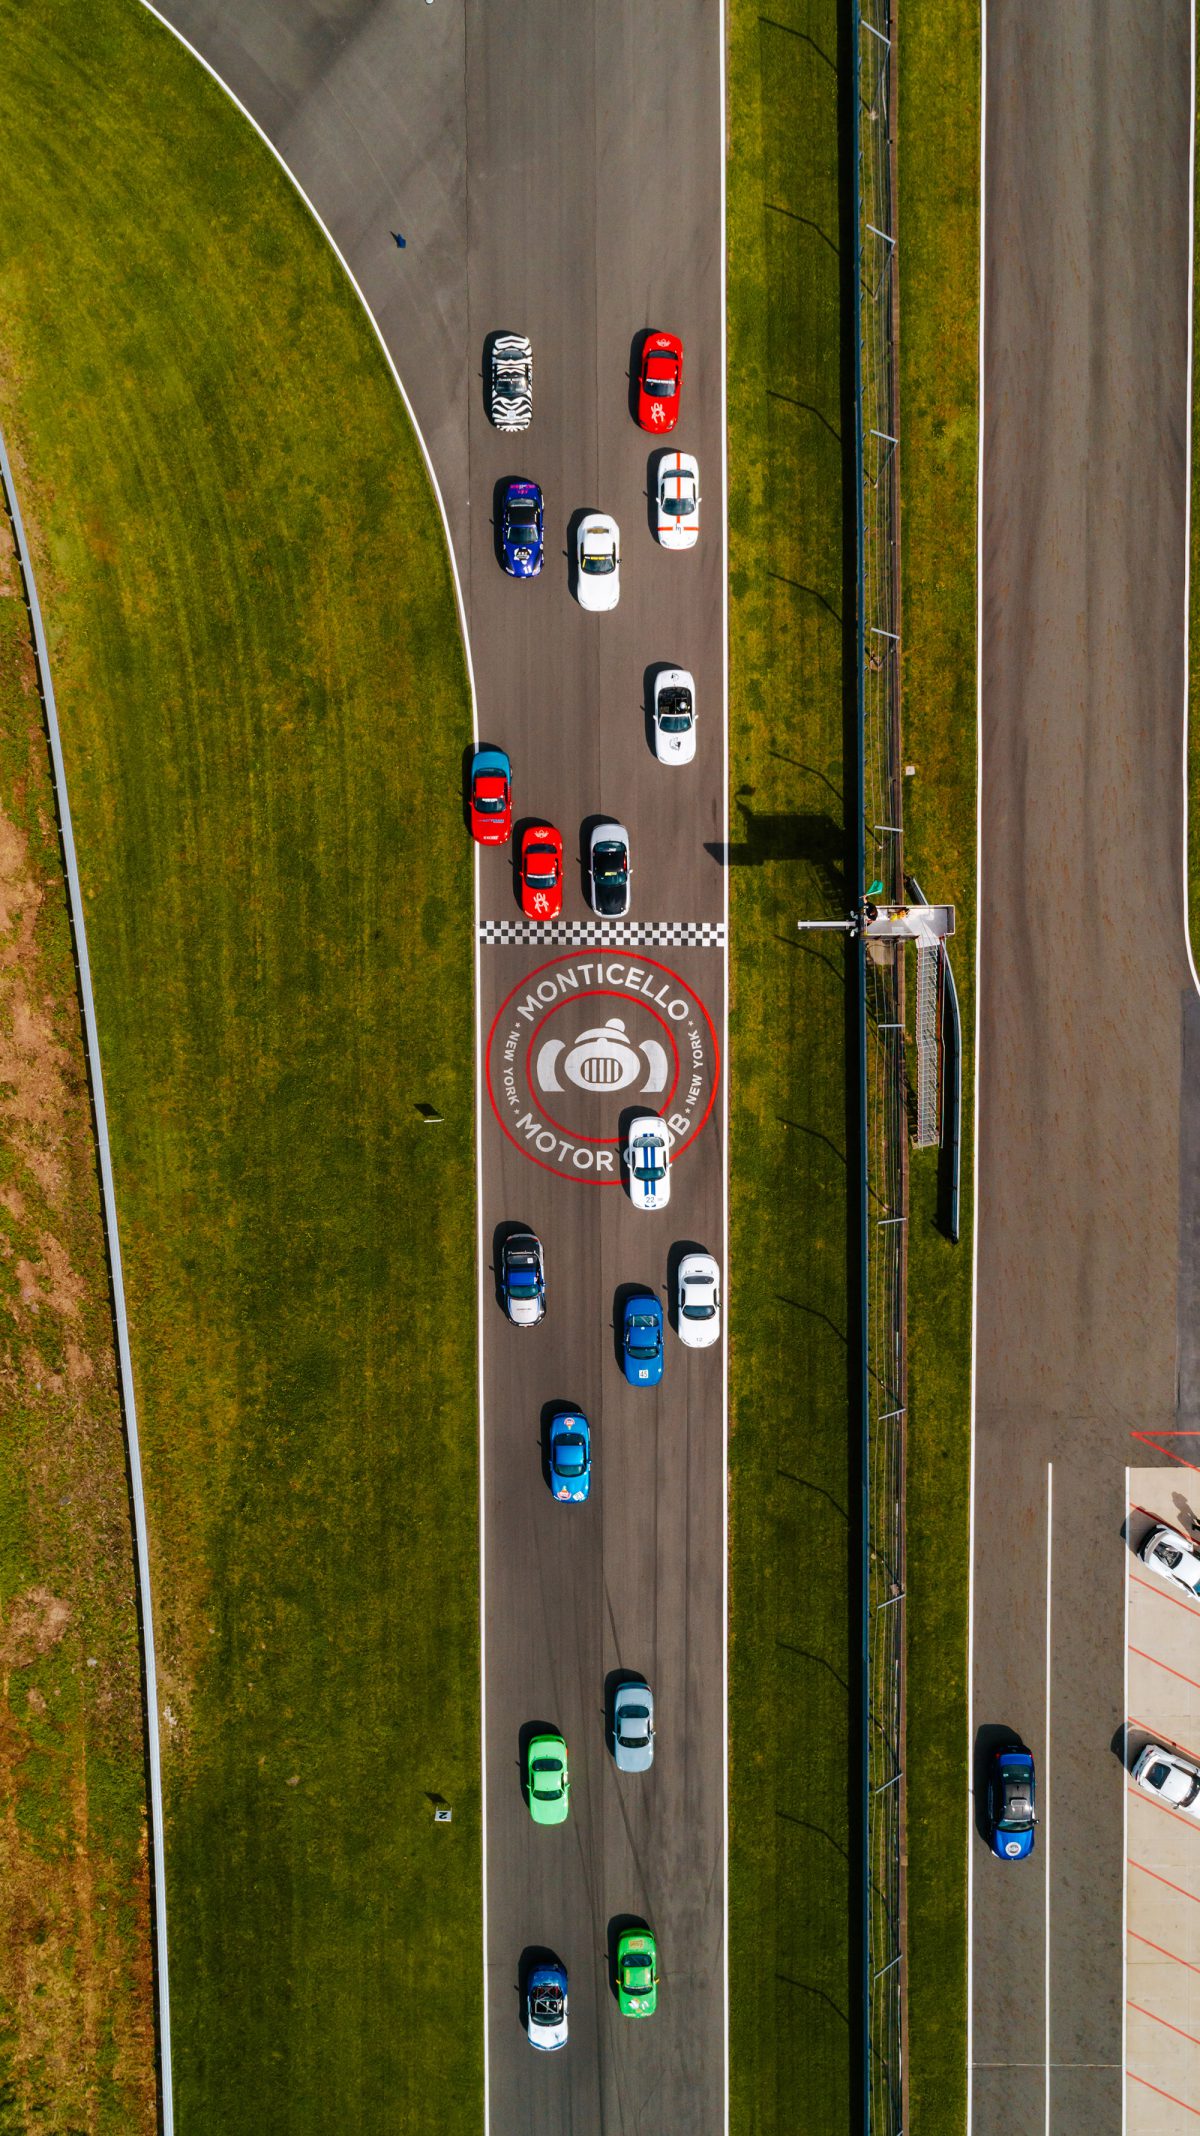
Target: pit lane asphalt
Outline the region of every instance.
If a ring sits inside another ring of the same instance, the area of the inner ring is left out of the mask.
[[[585,818],[611,812],[631,829],[634,918],[711,923],[723,919],[722,416],[720,8],[717,0],[662,0],[634,11],[595,0],[525,0],[503,7],[453,0],[171,0],[162,10],[261,124],[347,257],[405,382],[441,484],[462,580],[473,651],[481,735],[512,754],[517,818],[545,812],[565,833],[568,919],[586,918],[574,857]],[[511,1331],[484,1295],[489,2060],[492,2126],[499,2131],[642,2129],[696,2136],[723,2126],[723,1450],[721,1354],[686,1354],[670,1333],[663,1388],[635,1394],[619,1378],[610,1323],[618,1284],[664,1285],[669,1249],[682,1239],[723,1250],[721,1103],[676,1171],[669,1215],[636,1216],[623,1192],[554,1178],[501,1136],[484,1099],[482,1154],[484,1253],[502,1221],[531,1223],[546,1241],[550,1312],[536,1334]],[[678,445],[699,455],[706,508],[697,551],[667,556],[650,537],[646,492],[652,443],[630,421],[627,376],[634,333],[660,323],[684,335],[687,367]],[[565,551],[569,515],[585,507],[613,512],[622,526],[623,592],[615,615],[585,617],[568,591]],[[588,1509],[553,1505],[539,1472],[542,1405],[561,1396],[582,1403],[594,1423],[596,1476]],[[659,1697],[657,1759],[650,1777],[619,1779],[604,1744],[605,1679],[615,1668],[644,1669]],[[517,586],[498,570],[490,521],[495,484],[513,473],[539,480],[547,503],[546,567],[539,581]],[[653,663],[689,666],[697,677],[699,756],[688,771],[658,768],[646,745],[643,678]],[[560,2057],[532,2055],[518,2020],[517,1959],[528,1946],[552,1946],[571,1970],[571,2045]],[[506,442],[485,420],[482,372],[484,337],[499,328],[529,333],[535,346],[535,416],[529,434]],[[534,1830],[519,1791],[518,1732],[535,1719],[561,1726],[573,1757],[572,1818],[561,1831]],[[657,1933],[663,1984],[655,2020],[620,2020],[607,1978],[609,1924],[620,1915],[644,1917]],[[481,1029],[512,986],[553,950],[481,947]],[[720,1034],[725,1003],[721,950],[648,946],[698,988]],[[517,918],[507,858],[481,856],[480,917]]]
[[[1195,1419],[1197,1008],[1184,931],[1182,785],[1189,181],[1189,23],[1183,0],[1072,8],[1058,0],[992,0],[988,10],[985,409],[982,586],[982,830],[973,1720],[978,1784],[988,1730],[1013,1729],[1049,1768],[1048,1816],[1029,1864],[1000,1865],[972,1835],[974,2131],[1115,2131],[1121,2127],[1122,1998],[1124,1465],[1155,1458],[1131,1432],[1166,1432]],[[1049,1655],[1050,1746],[1046,1746],[1046,1464],[1054,1462],[1053,1582]]]

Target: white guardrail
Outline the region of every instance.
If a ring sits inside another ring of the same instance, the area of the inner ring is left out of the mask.
[[[95,1119],[104,1224],[112,1288],[122,1407],[126,1434],[138,1573],[151,1816],[150,1866],[154,1901],[154,1962],[156,1985],[160,2128],[163,2136],[173,2136],[164,1837],[157,1689],[147,1534],[133,1379],[99,1042],[93,997],[83,907],[49,655],[31,562],[6,443],[0,432],[0,475],[12,523],[31,622],[51,759],[79,981],[86,1054]]]

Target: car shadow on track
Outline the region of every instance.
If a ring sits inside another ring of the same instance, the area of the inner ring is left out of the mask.
[[[991,1758],[996,1749],[1018,1749],[1027,1747],[1021,1734],[1008,1724],[980,1724],[976,1732],[973,1761],[974,1816],[976,1831],[990,1851],[991,1841],[987,1807],[988,1775]]]
[[[559,1397],[543,1403],[540,1414],[540,1451],[543,1480],[552,1497],[553,1493],[550,1463],[550,1427],[555,1416],[564,1412],[587,1417],[587,1412],[583,1405],[571,1397]],[[595,1446],[593,1442],[592,1451],[593,1466],[595,1459]],[[589,1431],[592,1422],[589,1417]]]
[[[518,2024],[528,2038],[527,2007],[527,1986],[530,1975],[535,1968],[544,1965],[560,1966],[562,1962],[557,1952],[548,1946],[530,1945],[522,1949],[518,1962],[518,1973],[516,1985]]]
[[[708,1252],[708,1248],[696,1240],[684,1239],[675,1241],[668,1250],[666,1285],[667,1296],[666,1307],[667,1316],[670,1327],[677,1336],[679,1332],[678,1297],[679,1285],[679,1266],[688,1254]]]
[[[621,1936],[630,1931],[650,1932],[647,1920],[639,1914],[621,1913],[613,1916],[608,1923],[606,1949],[608,1989],[614,2001],[617,1997],[617,1950]]]

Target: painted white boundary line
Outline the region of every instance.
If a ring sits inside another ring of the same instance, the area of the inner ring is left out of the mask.
[[[1053,2136],[1051,2118],[1051,1981],[1050,1948],[1051,1871],[1050,1850],[1051,1717],[1053,1484],[1053,1463],[1047,1463],[1045,1630],[1045,1706],[1043,1772],[1041,1791],[1041,1816],[1044,1890],[1045,2068],[1045,2136]]]
[[[973,2128],[973,2058],[974,1742],[974,1664],[976,1436],[979,1225],[979,1119],[983,880],[982,820],[983,758],[983,524],[985,405],[986,206],[986,140],[988,0],[980,0],[979,295],[976,558],[976,909],[974,1053],[972,1087],[973,1121],[971,1326],[967,1687],[966,1804],[967,1817],[966,2120],[968,2136]]]
[[[144,8],[182,46],[228,98],[268,150],[294,190],[337,259],[366,316],[399,393],[416,438],[441,517],[450,563],[471,701],[473,741],[479,746],[478,706],[473,660],[460,572],[444,498],[434,463],[407,391],[381,329],[344,254],[296,176],[258,121],[202,53],[148,0],[140,0]],[[475,1087],[477,1240],[477,1392],[479,1416],[480,1525],[480,1731],[483,2024],[484,2072],[484,2130],[490,2126],[487,1954],[488,1940],[487,1897],[486,1693],[483,1634],[486,1622],[484,1582],[483,1491],[484,1406],[482,1355],[483,1254],[480,1182],[481,1144],[480,1121],[481,1062],[478,925],[480,920],[477,855],[474,875]],[[165,1977],[165,1933],[161,1955],[163,1981]],[[171,2136],[170,2124],[164,2126],[163,2136]]]
[[[1182,752],[1183,806],[1182,873],[1184,936],[1193,983],[1200,993],[1200,982],[1191,941],[1189,883],[1189,821],[1190,807],[1189,752],[1191,647],[1190,636],[1192,486],[1193,472],[1193,413],[1192,409],[1194,350],[1196,133],[1197,51],[1195,0],[1189,6],[1190,28],[1189,187],[1188,224],[1187,339],[1184,473],[1185,477],[1183,743]]]
[[[1127,2044],[1128,1992],[1127,1966],[1128,1948],[1128,1787],[1129,1644],[1130,1554],[1129,1550],[1130,1470],[1125,1467],[1124,1575],[1123,1619],[1124,1625],[1122,1750],[1123,1844],[1122,1880],[1122,2097],[1121,2123],[1122,2136],[1127,2128],[1128,2068]]]
[[[0,433],[0,473],[11,513],[33,628],[63,848],[69,905],[79,972],[79,987],[96,1131],[104,1226],[111,1274],[119,1372],[129,1464],[138,1573],[146,1704],[146,1730],[151,1802],[151,1856],[155,1910],[155,1949],[161,2128],[163,2136],[173,2136],[173,2114],[163,1808],[156,1667],[148,1545],[135,1398],[99,1040],[92,989],[83,904],[48,651],[32,565],[7,448]]]
[[[723,885],[724,940],[722,946],[723,985],[722,1220],[725,1308],[724,1340],[722,1346],[722,1553],[723,1861],[723,2127],[727,2136],[730,2126],[729,1853],[729,1345],[730,1316],[729,1195],[730,1158],[729,1117],[730,870],[726,864]],[[718,0],[719,92],[721,396],[722,543],[723,829],[723,838],[728,855],[730,754],[729,683],[728,438],[727,363],[726,41],[727,29],[725,0]]]

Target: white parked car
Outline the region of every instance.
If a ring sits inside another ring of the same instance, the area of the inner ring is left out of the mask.
[[[661,1210],[668,1205],[670,1197],[670,1134],[665,1122],[657,1115],[637,1116],[630,1124],[624,1156],[628,1171],[630,1198],[635,1208],[644,1211]]]
[[[593,910],[602,918],[623,917],[629,913],[631,893],[631,869],[628,831],[619,822],[608,820],[596,824],[590,833],[588,861],[588,887]]]
[[[659,763],[680,765],[693,762],[696,751],[695,681],[689,671],[670,668],[662,671],[655,681],[653,710],[655,753]]]
[[[586,515],[580,523],[577,538],[577,557],[576,590],[579,603],[588,612],[603,612],[615,609],[620,597],[620,543],[618,523],[610,515],[595,513]]]
[[[1152,1743],[1144,1748],[1134,1767],[1132,1777],[1140,1788],[1163,1803],[1200,1821],[1200,1768],[1176,1752]]]
[[[490,409],[492,424],[502,432],[520,432],[528,429],[532,418],[533,361],[531,343],[527,337],[513,334],[499,334],[492,343],[490,394]]]
[[[1200,1599],[1200,1551],[1195,1543],[1169,1526],[1160,1525],[1152,1529],[1141,1546],[1139,1556],[1148,1567],[1181,1587],[1194,1598]]]
[[[698,463],[693,455],[668,450],[660,455],[657,473],[657,531],[660,545],[672,549],[686,549],[694,546],[698,538],[700,497]]]
[[[720,1279],[717,1261],[705,1252],[691,1252],[681,1259],[678,1270],[677,1323],[680,1340],[687,1346],[701,1348],[715,1345],[720,1340]]]

